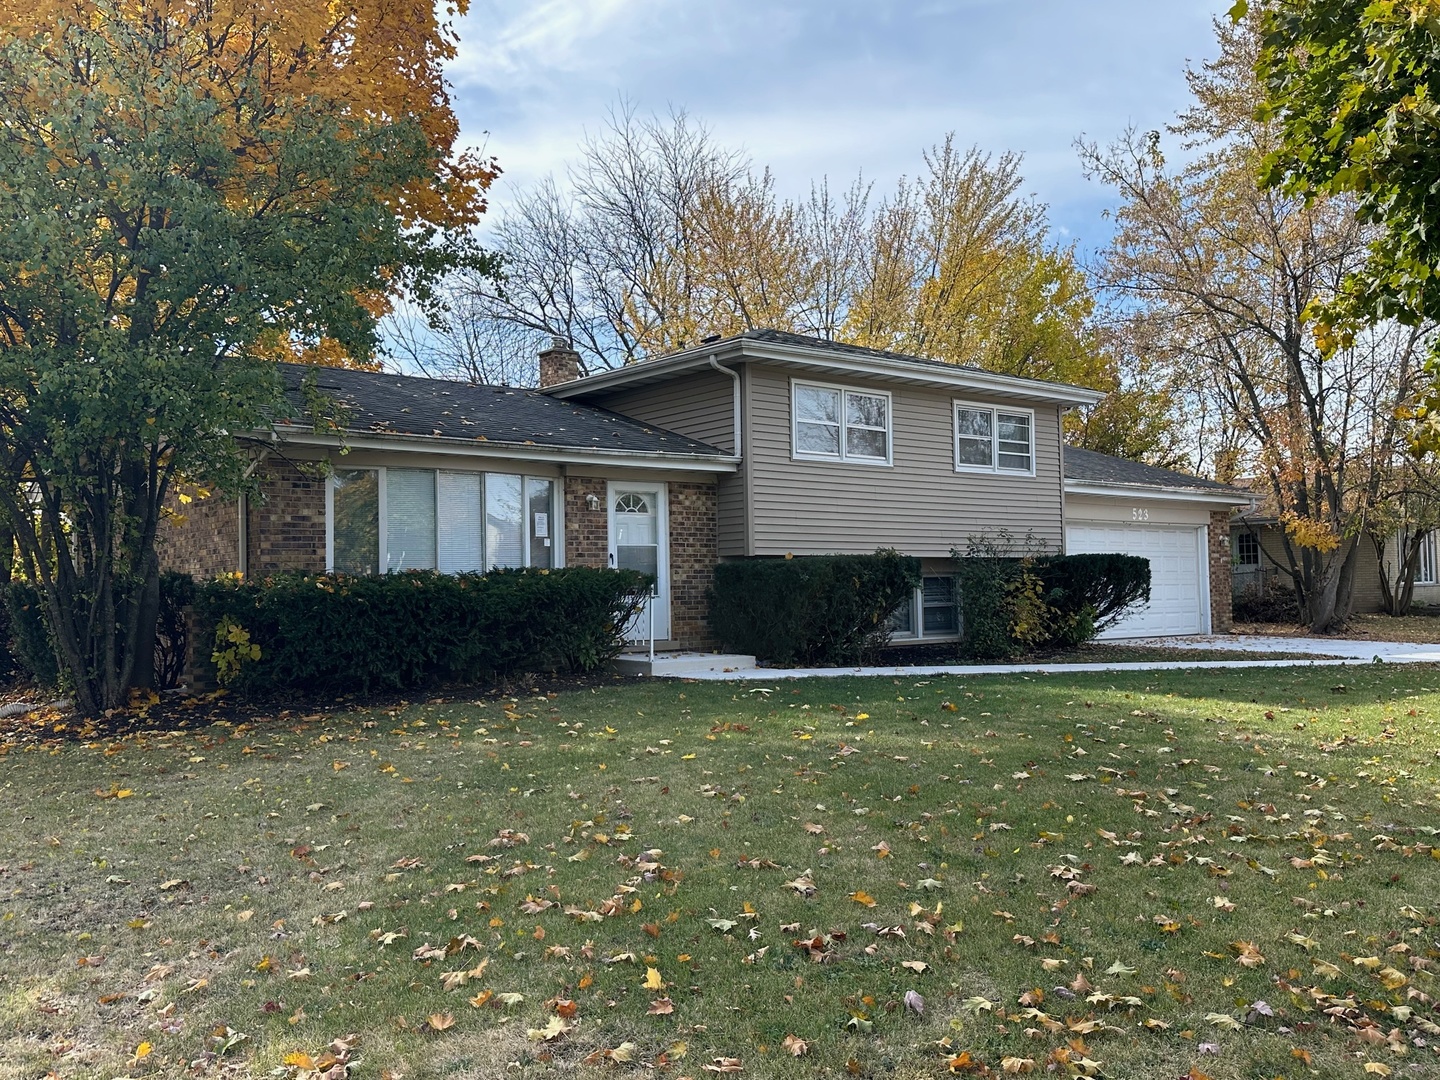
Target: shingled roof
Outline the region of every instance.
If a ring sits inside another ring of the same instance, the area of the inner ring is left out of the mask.
[[[1239,501],[1247,501],[1252,497],[1250,492],[1211,480],[1172,470],[1154,467],[1126,459],[1100,453],[1067,446],[1064,451],[1065,480],[1114,485],[1189,489],[1216,494],[1234,494]]]
[[[424,437],[605,452],[616,451],[728,458],[729,452],[653,425],[644,424],[605,409],[564,401],[530,390],[356,370],[285,363],[279,366],[296,418],[305,415],[305,396],[300,385],[307,373],[314,373],[316,390],[345,407],[347,431],[352,435]]]

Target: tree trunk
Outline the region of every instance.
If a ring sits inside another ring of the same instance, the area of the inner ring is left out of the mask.
[[[1306,556],[1313,556],[1314,572],[1305,598],[1307,622],[1312,633],[1325,634],[1331,632],[1347,613],[1350,591],[1347,579],[1353,577],[1353,564],[1357,546],[1354,538],[1340,542],[1342,547],[1325,559],[1319,552],[1305,551]],[[1342,597],[1342,585],[1346,586]]]

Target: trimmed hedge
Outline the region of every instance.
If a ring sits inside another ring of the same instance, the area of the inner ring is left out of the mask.
[[[889,550],[871,554],[786,557],[754,557],[717,564],[709,595],[712,631],[725,649],[753,655],[764,662],[781,665],[828,665],[860,663],[889,641],[891,616],[913,593],[920,581],[920,561]]]
[[[1075,625],[1087,618],[1092,623],[1089,633],[1073,641],[1062,641],[1069,644],[1078,644],[1117,622],[1136,605],[1149,602],[1151,579],[1149,560],[1142,557],[1116,553],[1096,553],[1048,557],[1039,561],[1038,571],[1044,586],[1048,603]]]
[[[1136,604],[1148,602],[1150,594],[1150,562],[1143,557],[1108,553],[1061,556],[1033,555],[1018,557],[1006,555],[988,544],[976,543],[965,554],[955,553],[962,617],[961,656],[970,659],[1009,659],[1032,649],[1080,645],[1124,616]]]
[[[429,570],[370,576],[289,574],[249,582],[227,577],[199,585],[195,604],[201,626],[214,627],[215,659],[223,682],[245,693],[271,693],[286,690],[339,693],[402,690],[445,682],[482,682],[518,672],[594,670],[621,651],[624,625],[647,597],[651,578],[638,572],[574,567],[554,570],[499,570],[483,575],[444,575]]]

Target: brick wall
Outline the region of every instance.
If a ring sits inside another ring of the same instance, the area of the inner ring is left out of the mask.
[[[669,489],[670,565],[671,587],[671,639],[683,648],[708,648],[714,645],[709,626],[709,605],[706,596],[718,558],[717,513],[717,487],[715,483],[670,483]]]
[[[1211,512],[1208,534],[1209,556],[1209,578],[1212,633],[1225,633],[1233,628],[1232,608],[1231,513],[1227,510]]]
[[[303,471],[292,463],[272,460],[262,466],[261,495],[249,499],[249,513],[247,518],[249,568],[251,575],[280,570],[323,572],[325,568],[325,477]]]
[[[670,642],[678,648],[707,648],[713,645],[709,630],[706,592],[711,583],[717,555],[717,496],[715,483],[669,483],[668,488],[671,635]],[[609,555],[607,481],[603,478],[570,476],[564,480],[566,564],[572,566],[607,567]],[[594,495],[599,501],[596,509],[590,510],[585,496]]]
[[[608,537],[607,484],[603,478],[575,477],[564,478],[565,554],[566,566],[608,567]],[[598,501],[596,510],[589,510],[586,495],[594,495]]]
[[[235,502],[213,495],[200,499],[195,485],[181,485],[168,502],[173,515],[160,523],[157,535],[157,550],[162,570],[180,571],[202,581],[238,569],[238,514]],[[177,498],[182,493],[190,497],[191,502],[183,503]]]

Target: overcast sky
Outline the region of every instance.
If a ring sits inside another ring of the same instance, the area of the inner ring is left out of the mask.
[[[959,144],[1024,152],[1028,188],[1050,205],[1053,226],[1089,247],[1103,242],[1108,231],[1102,212],[1110,198],[1082,176],[1071,144],[1079,136],[1105,141],[1132,124],[1145,130],[1162,126],[1185,102],[1184,67],[1215,54],[1211,20],[1229,6],[1228,0],[575,0],[475,0],[460,26],[461,54],[450,69],[464,141],[496,156],[505,172],[491,193],[498,214],[510,191],[550,172],[560,176],[582,137],[603,127],[606,110],[623,97],[647,114],[681,107],[710,126],[725,145],[741,148],[774,171],[781,192],[798,195],[823,175],[840,187],[862,170],[882,190],[921,167],[921,151],[954,130]]]

